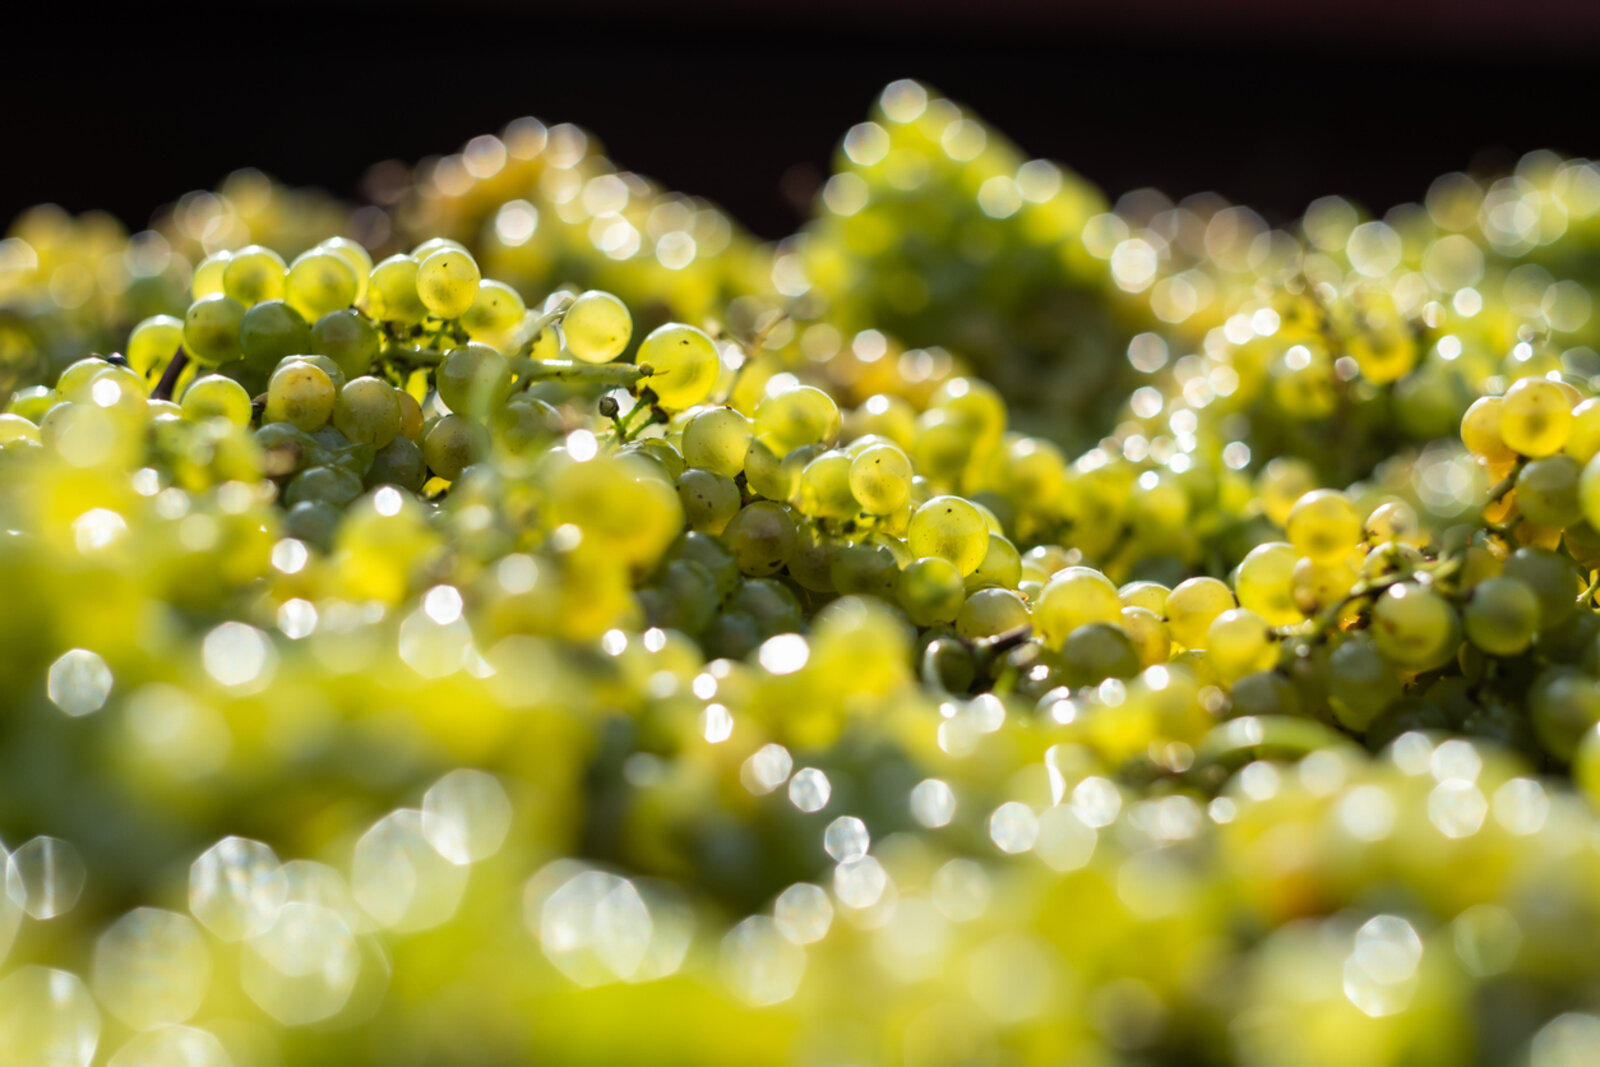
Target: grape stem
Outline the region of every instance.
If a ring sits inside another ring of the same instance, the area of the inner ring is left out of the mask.
[[[150,395],[151,400],[170,400],[178,379],[188,364],[189,360],[184,348],[180,345]]]
[[[532,360],[524,368],[527,381],[558,381],[619,387],[631,387],[654,372],[648,364],[628,364],[620,363],[594,364],[564,360]]]

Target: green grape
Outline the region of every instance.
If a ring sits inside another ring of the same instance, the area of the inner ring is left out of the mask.
[[[837,435],[841,424],[841,415],[833,398],[821,390],[810,386],[799,386],[773,396],[764,397],[757,406],[753,422],[756,435],[779,457],[805,445],[831,443]],[[648,362],[641,356],[640,362]]]
[[[964,577],[952,562],[941,557],[922,557],[905,567],[896,581],[896,599],[914,623],[923,627],[953,622],[966,601]]]
[[[662,406],[674,410],[682,410],[704,401],[715,388],[721,372],[721,365],[716,346],[706,334],[694,327],[675,323],[668,323],[656,329],[644,338],[637,353],[636,362],[651,369],[651,375],[641,383],[653,392]]]
[[[855,453],[850,465],[848,478],[850,491],[863,508],[875,514],[886,515],[897,510],[909,501],[913,473],[909,459],[899,447],[890,443],[878,443]]]
[[[1172,650],[1172,642],[1169,629],[1159,615],[1147,608],[1136,606],[1127,606],[1122,609],[1118,624],[1133,643],[1143,666],[1147,667],[1167,662],[1170,658]]]
[[[997,586],[1010,589],[1016,588],[1021,580],[1022,574],[1021,558],[1014,545],[1001,534],[991,532],[988,536],[988,546],[983,560],[966,580],[969,589],[973,590],[987,586]]]
[[[1389,587],[1373,607],[1371,633],[1378,650],[1393,662],[1409,670],[1428,670],[1443,665],[1453,656],[1460,642],[1460,628],[1454,608],[1446,598],[1424,586],[1400,583]]]
[[[1577,493],[1580,510],[1585,521],[1591,526],[1600,529],[1600,459],[1591,458],[1585,465],[1580,474]]]
[[[1362,539],[1362,523],[1359,513],[1342,494],[1334,490],[1321,489],[1305,494],[1295,503],[1287,519],[1286,530],[1289,542],[1303,555],[1319,563],[1330,563],[1343,557]]]
[[[40,385],[25,388],[13,393],[9,401],[5,406],[7,410],[37,424],[46,412],[60,400],[59,393],[47,386]]]
[[[258,245],[252,245],[235,252],[225,267],[222,276],[223,292],[246,307],[268,300],[278,299],[283,295],[287,268],[283,260],[276,252]]]
[[[1533,458],[1548,456],[1560,451],[1566,442],[1572,422],[1572,406],[1564,390],[1554,382],[1539,378],[1524,378],[1513,385],[1504,396],[1500,409],[1500,430],[1505,444],[1516,453]]]
[[[184,393],[181,406],[183,417],[195,423],[210,418],[223,418],[238,426],[248,426],[252,419],[252,401],[245,389],[237,382],[216,373],[197,378]]]
[[[802,468],[799,480],[799,510],[811,517],[843,520],[855,516],[861,507],[851,491],[852,460],[842,451],[832,450],[818,455]]]
[[[737,485],[727,476],[692,467],[685,470],[676,481],[677,492],[682,503],[685,518],[692,530],[713,534],[721,534],[741,508],[741,497]]]
[[[377,329],[365,315],[354,309],[348,308],[330,312],[318,319],[310,332],[310,352],[331,358],[338,365],[347,378],[355,378],[366,374],[379,354],[380,336]]]
[[[675,544],[672,553],[676,557],[693,560],[706,568],[716,581],[719,597],[726,597],[732,593],[740,581],[740,573],[733,553],[719,537],[695,531],[688,531],[681,536]]]
[[[408,326],[420,324],[427,317],[428,308],[422,301],[417,288],[417,277],[419,265],[415,259],[403,254],[388,257],[373,267],[368,278],[365,302],[366,310],[374,320]]]
[[[393,485],[414,492],[420,491],[426,479],[426,468],[421,447],[411,440],[403,436],[397,436],[387,444],[377,449],[371,465],[364,478],[364,486],[369,490],[384,485]]]
[[[1328,680],[1330,704],[1340,725],[1357,733],[1363,733],[1389,705],[1400,698],[1402,687],[1395,670],[1365,634],[1348,637],[1333,653],[1329,660]]]
[[[457,248],[440,248],[420,258],[416,279],[417,291],[422,302],[432,315],[445,319],[455,319],[466,313],[472,306],[477,296],[481,276],[477,265],[469,254]]]
[[[939,556],[951,560],[964,575],[970,575],[979,567],[988,551],[988,526],[981,513],[969,502],[956,496],[938,496],[929,500],[913,512],[906,537],[907,545],[916,556]]]
[[[1171,594],[1167,586],[1151,581],[1134,581],[1126,584],[1119,588],[1118,595],[1122,604],[1127,607],[1140,607],[1152,612],[1159,617],[1165,613],[1166,598]],[[1033,556],[1033,550],[1028,555]]]
[[[1367,543],[1376,545],[1392,542],[1411,542],[1417,538],[1420,530],[1420,523],[1414,508],[1402,501],[1390,501],[1379,506],[1369,514],[1364,524],[1364,536]]]
[[[1224,680],[1231,682],[1248,675],[1271,668],[1278,659],[1278,650],[1268,622],[1264,617],[1247,608],[1225,610],[1213,620],[1207,630],[1205,645],[1208,662]]]
[[[796,527],[788,509],[780,504],[768,501],[757,501],[745,506],[729,522],[722,536],[733,552],[742,574],[758,577],[770,575],[783,568],[794,551],[796,542]]]
[[[1582,470],[1577,460],[1567,455],[1558,453],[1530,461],[1518,475],[1515,484],[1517,503],[1523,515],[1530,521],[1543,526],[1563,528],[1579,521],[1582,516],[1579,499],[1579,483]]]
[[[125,354],[131,368],[140,374],[149,377],[162,371],[175,355],[184,338],[184,321],[169,315],[155,315],[143,320],[135,326],[129,336]]]
[[[338,391],[333,417],[333,425],[352,442],[369,444],[381,449],[400,436],[401,426],[401,408],[395,389],[387,383],[374,377],[359,377],[350,381]]]
[[[577,359],[591,363],[605,363],[615,359],[623,353],[632,336],[632,319],[626,305],[618,298],[610,293],[598,290],[589,290],[577,297],[563,315],[562,323],[567,350]]]
[[[1533,591],[1540,604],[1539,625],[1540,630],[1555,626],[1569,618],[1577,609],[1576,599],[1582,588],[1582,581],[1571,561],[1553,551],[1535,546],[1524,546],[1514,551],[1505,561],[1502,570],[1503,577],[1520,581]]]
[[[342,516],[342,509],[321,500],[304,500],[290,507],[285,518],[285,533],[303,542],[326,550],[331,547]]]
[[[558,433],[562,423],[561,413],[547,402],[522,394],[513,397],[505,406],[493,414],[494,426],[499,440],[510,452],[519,453],[548,444]],[[409,395],[401,393],[402,405]]]
[[[521,295],[504,283],[492,280],[481,280],[472,304],[461,317],[462,325],[473,339],[491,344],[504,338],[520,324],[527,310]]]
[[[363,494],[364,489],[361,478],[356,474],[339,466],[326,465],[309,468],[294,477],[290,482],[283,498],[290,507],[307,502],[323,503],[338,509],[346,508]]]
[[[504,403],[509,396],[513,385],[510,363],[499,351],[483,344],[473,343],[451,352],[437,368],[436,385],[440,399],[453,411],[465,415],[482,415],[494,410]]]
[[[1516,455],[1504,438],[1502,430],[1504,398],[1495,396],[1483,396],[1474,401],[1463,416],[1460,427],[1461,439],[1467,450],[1495,466],[1511,464]]]
[[[747,484],[752,491],[770,500],[789,501],[794,497],[798,489],[799,470],[786,463],[786,457],[779,457],[764,443],[758,439],[751,439],[747,450],[744,470]]]
[[[893,603],[901,571],[893,552],[882,544],[862,543],[840,545],[834,553],[830,565],[831,585],[842,595],[871,595]]]
[[[1276,671],[1266,670],[1244,676],[1235,681],[1230,688],[1231,714],[1236,717],[1277,715],[1294,716],[1301,714],[1301,703],[1299,694],[1291,681]]]
[[[1209,628],[1216,618],[1237,606],[1233,593],[1224,582],[1208,577],[1190,578],[1176,586],[1168,596],[1165,603],[1166,620],[1172,637],[1179,644],[1190,649],[1205,649]]]
[[[1563,451],[1581,464],[1587,464],[1596,454],[1600,454],[1600,398],[1589,398],[1573,408],[1571,426]]]
[[[335,385],[323,368],[305,361],[288,361],[281,365],[269,379],[266,404],[263,416],[264,422],[285,422],[309,433],[325,425],[332,416],[336,401]]]
[[[34,423],[20,415],[12,413],[0,414],[0,447],[16,444],[42,444],[39,429]]]
[[[411,250],[410,255],[420,262],[435,251],[450,249],[464,252],[468,251],[467,247],[461,243],[452,239],[437,236],[424,241]]]
[[[833,562],[842,542],[824,531],[811,518],[797,517],[795,546],[786,566],[789,577],[802,588],[816,593],[829,594],[837,592],[832,576]]]
[[[296,257],[288,268],[283,299],[307,320],[313,322],[329,312],[350,307],[355,303],[359,285],[356,275],[344,258],[331,251],[313,249]]]
[[[960,635],[970,640],[992,636],[1031,624],[1031,615],[1027,606],[1018,595],[1009,589],[991,588],[977,590],[967,596],[955,619],[955,628]]]
[[[360,303],[365,298],[368,287],[368,279],[374,268],[371,257],[366,248],[358,242],[342,236],[334,236],[320,242],[317,248],[339,255],[350,267],[358,282],[358,287],[355,302]]]
[[[1514,578],[1492,576],[1474,586],[1463,610],[1463,619],[1466,635],[1477,647],[1493,655],[1508,656],[1520,654],[1532,644],[1540,622],[1540,602],[1531,588]]]
[[[1095,622],[1115,624],[1121,621],[1122,604],[1115,587],[1103,574],[1088,567],[1069,566],[1056,573],[1044,588],[1032,611],[1033,622],[1048,646],[1059,649],[1070,634],[1080,626]]]
[[[1545,750],[1557,760],[1566,763],[1572,760],[1584,735],[1600,723],[1600,687],[1593,678],[1577,670],[1563,667],[1554,667],[1547,670],[1536,679],[1530,688],[1528,700],[1529,716],[1534,733]]]
[[[191,281],[190,291],[192,300],[198,301],[211,296],[224,294],[224,273],[233,253],[229,251],[220,251],[209,255],[196,266]]]
[[[1317,476],[1314,468],[1304,460],[1296,457],[1280,456],[1269,461],[1258,476],[1256,490],[1264,512],[1276,526],[1285,527],[1294,506],[1303,496],[1317,488]]]
[[[1299,556],[1293,546],[1283,542],[1270,542],[1259,545],[1250,551],[1240,563],[1234,575],[1234,588],[1239,604],[1263,617],[1269,625],[1278,626],[1292,625],[1300,621],[1302,616],[1295,598],[1293,574]]]
[[[56,382],[56,392],[64,399],[76,402],[83,402],[89,400],[89,388],[98,376],[111,365],[100,357],[89,357],[74,362],[62,371]]]
[[[308,363],[321,369],[329,378],[336,389],[342,388],[347,380],[337,363],[325,356],[312,354],[313,355],[298,355],[286,358],[278,364],[278,368],[290,363]]]
[[[198,363],[213,366],[241,355],[239,332],[245,309],[240,303],[222,294],[216,294],[199,299],[189,306],[184,319],[184,342],[187,354]]]
[[[1138,675],[1143,666],[1138,651],[1130,637],[1117,626],[1103,623],[1092,623],[1076,629],[1063,644],[1061,655],[1064,667],[1063,682],[1072,687],[1097,685],[1109,678],[1130,679]]]
[[[727,611],[744,615],[753,621],[762,638],[799,631],[803,618],[802,608],[794,593],[782,583],[772,579],[755,577],[741,583],[737,591],[728,600],[726,606]]]
[[[448,415],[436,421],[426,432],[422,448],[426,465],[435,475],[448,481],[455,481],[465,469],[478,459],[482,452],[481,436],[476,425],[469,420],[457,415]]]
[[[736,410],[725,406],[700,411],[691,416],[683,428],[682,453],[688,466],[699,467],[732,478],[744,471],[752,437],[750,420]]]
[[[253,370],[269,373],[286,357],[312,352],[311,331],[300,314],[282,300],[264,300],[245,311],[239,326],[239,341],[243,357]]]
[[[692,635],[700,634],[709,626],[716,615],[720,600],[715,581],[709,571],[699,563],[691,560],[677,559],[668,562],[657,579],[656,587],[640,590],[640,601],[646,608],[647,619],[652,625],[666,627]],[[659,600],[653,605],[648,596],[651,592],[660,594]]]
[[[420,405],[417,399],[404,389],[399,389],[396,394],[402,411],[401,428],[402,435],[418,443],[422,440],[424,421]]]

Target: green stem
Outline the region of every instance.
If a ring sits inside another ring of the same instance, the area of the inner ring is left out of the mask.
[[[631,387],[653,373],[650,366],[620,363],[594,364],[565,360],[532,360],[527,367],[527,381],[558,381],[619,387]]]

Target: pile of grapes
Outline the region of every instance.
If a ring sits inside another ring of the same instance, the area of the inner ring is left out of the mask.
[[[1057,164],[1030,159],[958,106],[904,80],[853,130],[802,234],[764,246],[714,208],[615,167],[585,131],[526,119],[419,166],[377,165],[355,205],[244,173],[180,200],[131,237],[105,215],[29,210],[0,246],[0,733],[0,1063],[48,1067],[268,1067],[293,1064],[1258,1065],[1591,1064],[1600,1045],[1600,523],[1600,165],[1538,152],[1493,180],[1453,174],[1379,220],[1332,196],[1285,230],[1221,199],[1132,192],[1115,203]]]

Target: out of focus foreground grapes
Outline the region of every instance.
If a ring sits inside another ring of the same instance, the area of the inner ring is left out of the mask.
[[[0,759],[0,1062],[32,1065],[561,1064],[1582,1064],[1600,1044],[1600,365],[1591,297],[1600,265],[1600,166],[1534,152],[1507,175],[1447,175],[1379,219],[1332,195],[1284,229],[1215,196],[1106,195],[916,82],[899,81],[850,132],[803,232],[767,246],[711,205],[617,168],[587,131],[524,119],[421,166],[376,165],[356,206],[244,171],[180,199],[134,235],[107,216],[32,208],[0,244]]]

